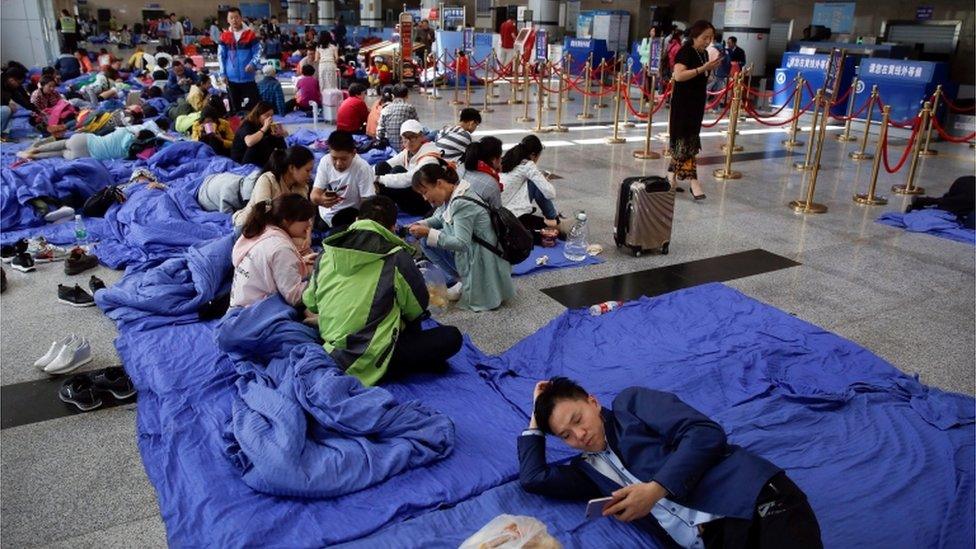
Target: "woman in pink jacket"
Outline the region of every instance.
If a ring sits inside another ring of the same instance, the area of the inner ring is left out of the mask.
[[[258,202],[250,213],[244,226],[242,235],[236,242],[232,252],[234,271],[230,302],[230,307],[247,307],[275,293],[280,294],[285,301],[292,305],[300,303],[316,254],[302,255],[295,241],[310,238],[311,223],[317,209],[307,198],[297,194],[285,194],[274,199]]]

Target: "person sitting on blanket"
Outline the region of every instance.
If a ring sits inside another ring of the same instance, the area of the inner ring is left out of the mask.
[[[381,139],[387,139],[392,147],[398,151],[406,148],[400,137],[403,133],[402,126],[406,121],[411,120],[418,121],[419,117],[415,107],[407,101],[409,94],[409,88],[403,84],[395,84],[392,89],[393,100],[383,107],[377,127],[377,137]]]
[[[383,379],[416,372],[445,373],[448,367],[446,360],[460,351],[463,339],[455,327],[443,326],[422,330],[420,324],[428,304],[429,296],[425,281],[411,254],[411,247],[393,233],[397,217],[396,205],[388,197],[376,196],[362,202],[358,219],[345,231],[332,235],[323,241],[323,250],[303,299],[309,311],[318,314],[319,329],[326,351],[346,373],[357,378],[366,386],[373,386]]]
[[[969,175],[957,178],[946,193],[939,198],[926,196],[914,196],[905,213],[932,207],[955,214],[962,227],[970,229],[976,228],[976,188],[976,176]]]
[[[315,76],[315,68],[311,65],[304,65],[301,69],[302,76],[298,79],[295,85],[296,90],[295,97],[287,102],[285,106],[286,112],[291,112],[295,110],[299,110],[308,113],[312,111],[312,102],[318,105],[322,104],[321,92],[317,78]]]
[[[302,254],[293,240],[309,238],[315,207],[306,197],[296,194],[284,194],[272,200],[261,201],[252,208],[244,225],[242,234],[233,247],[232,258],[234,273],[230,296],[230,307],[247,307],[277,292],[290,305],[300,305],[316,255],[312,253]]]
[[[461,179],[470,183],[472,188],[482,200],[494,208],[502,207],[501,194],[501,183],[498,170],[501,166],[501,159],[503,152],[503,144],[499,139],[493,136],[484,136],[479,140],[469,144],[463,157],[464,163],[458,170],[458,174]]]
[[[468,107],[460,110],[458,125],[444,127],[436,136],[435,145],[441,151],[443,159],[454,162],[458,162],[463,158],[467,148],[472,142],[472,134],[482,122],[481,115],[477,109]]]
[[[272,200],[283,194],[298,194],[305,197],[309,196],[309,185],[314,164],[314,157],[311,151],[303,146],[293,146],[283,150],[275,150],[264,168],[264,172],[256,181],[247,204],[233,215],[233,221],[236,228],[242,228],[247,219],[251,209],[258,203],[267,200]]]
[[[199,119],[193,125],[191,131],[191,139],[208,144],[216,154],[223,156],[230,156],[235,134],[229,122],[226,118],[226,111],[218,102],[211,102],[201,111]]]
[[[512,265],[493,252],[488,246],[498,247],[498,239],[482,197],[478,196],[469,182],[461,180],[448,163],[438,158],[435,163],[421,166],[413,175],[412,186],[432,205],[438,207],[434,215],[408,227],[409,232],[416,238],[425,238],[425,254],[436,265],[445,267],[444,254],[434,254],[431,250],[452,252],[457,277],[461,280],[448,288],[448,299],[458,300],[461,307],[476,311],[493,310],[514,296],[515,291],[511,275]]]
[[[209,94],[209,89],[211,85],[211,79],[209,74],[204,73],[200,75],[199,81],[191,85],[186,97],[187,103],[196,111],[200,111],[206,104]]]
[[[172,102],[176,102],[179,98],[184,96],[190,91],[191,87],[198,79],[196,72],[179,61],[174,60],[165,85],[163,97]]]
[[[501,161],[501,181],[503,185],[502,198],[503,206],[513,213],[527,229],[538,235],[538,231],[547,227],[559,227],[559,216],[553,201],[555,197],[555,190],[548,177],[539,170],[536,164],[543,150],[543,145],[536,135],[528,135],[506,152]],[[533,204],[538,207],[542,216],[535,215],[536,210]]]
[[[121,78],[117,70],[110,66],[104,66],[92,82],[82,87],[79,91],[80,95],[88,100],[92,107],[97,107],[101,100],[116,98],[125,85],[121,82]]]
[[[381,91],[377,101],[373,105],[368,115],[365,129],[366,135],[373,138],[377,138],[377,129],[382,111],[386,104],[392,101],[392,86],[385,86]]]
[[[131,155],[130,147],[137,142],[144,142],[154,139],[172,141],[176,139],[165,133],[169,126],[169,121],[164,118],[157,120],[135,125],[129,125],[118,127],[106,135],[78,132],[66,139],[42,142],[17,153],[18,157],[27,160],[32,160],[56,157],[62,157],[67,160],[89,157],[99,160],[128,159]]]
[[[274,114],[282,115],[286,114],[286,104],[282,86],[276,77],[276,70],[273,64],[267,64],[262,69],[262,73],[264,77],[258,84],[259,96],[262,101],[272,106],[274,110]]]
[[[390,197],[396,202],[399,209],[411,215],[427,215],[431,210],[430,206],[411,186],[413,175],[420,167],[430,164],[436,164],[440,157],[440,152],[433,143],[427,141],[423,126],[415,119],[405,121],[399,126],[400,134],[404,145],[403,150],[389,160],[376,164],[375,171],[378,194]]]
[[[0,137],[5,140],[8,138],[9,126],[12,120],[15,109],[20,106],[40,116],[40,111],[32,104],[23,84],[27,76],[26,70],[18,66],[9,66],[0,72],[0,109]]]
[[[236,162],[261,166],[266,164],[274,150],[286,148],[285,138],[288,134],[281,124],[273,122],[274,113],[273,106],[260,100],[247,114],[234,136],[230,157]]]
[[[57,90],[57,78],[53,75],[46,75],[41,78],[39,87],[30,95],[30,101],[37,109],[38,114],[32,117],[32,121],[43,133],[59,137],[67,130],[73,129],[76,125],[76,119],[73,115],[76,111],[73,105],[69,107],[62,103],[65,99]],[[65,107],[60,115],[54,115],[54,110],[60,107]]]
[[[357,219],[361,202],[375,194],[374,179],[372,169],[367,162],[357,154],[356,143],[351,133],[335,129],[329,136],[327,142],[329,150],[328,156],[319,162],[311,194],[311,201],[319,206],[319,216],[326,226],[333,230],[343,230]]]
[[[728,443],[722,427],[672,394],[642,387],[628,387],[614,398],[611,409],[602,408],[597,398],[573,381],[561,376],[536,383],[533,393],[533,413],[527,429],[518,437],[519,479],[524,490],[551,497],[585,500],[610,496],[614,499],[603,505],[603,515],[630,522],[670,546],[705,548],[822,548],[821,535],[817,519],[802,490],[794,484],[780,468],[742,448]],[[554,435],[583,453],[565,464],[547,465],[544,434]]]
[[[361,84],[355,83],[350,85],[348,90],[349,96],[338,106],[336,117],[336,129],[354,133],[363,133],[370,113],[369,109],[363,99],[366,93],[366,87]]]

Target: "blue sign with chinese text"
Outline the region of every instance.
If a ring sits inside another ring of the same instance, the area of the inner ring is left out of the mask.
[[[548,36],[545,29],[537,29],[535,37],[535,60],[544,60],[548,59]]]

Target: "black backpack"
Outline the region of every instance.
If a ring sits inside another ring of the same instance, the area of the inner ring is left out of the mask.
[[[513,265],[520,263],[530,256],[534,243],[531,232],[525,228],[515,215],[509,210],[503,207],[496,209],[481,201],[467,196],[458,196],[457,199],[464,199],[479,205],[488,211],[491,224],[498,240],[498,245],[493,245],[473,234],[473,240]]]

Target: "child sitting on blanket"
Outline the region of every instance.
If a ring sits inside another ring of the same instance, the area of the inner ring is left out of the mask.
[[[306,197],[296,194],[285,194],[274,199],[261,201],[252,208],[243,229],[243,233],[234,246],[232,253],[234,273],[230,299],[230,307],[247,307],[277,292],[290,305],[300,304],[316,254],[308,253],[303,255],[292,239],[309,238],[315,207]]]

